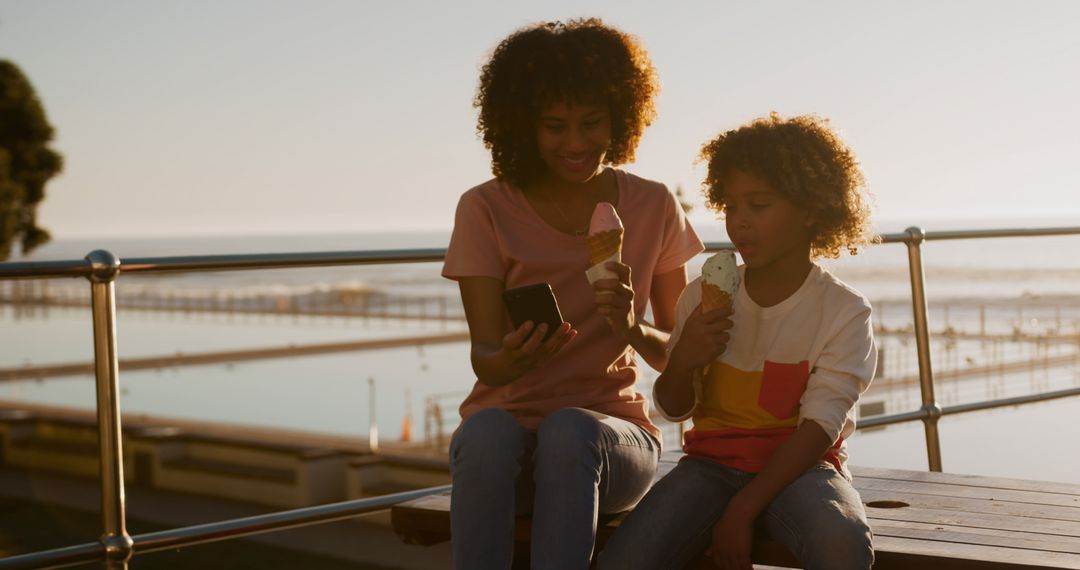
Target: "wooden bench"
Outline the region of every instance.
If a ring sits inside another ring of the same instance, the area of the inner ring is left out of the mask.
[[[853,467],[854,482],[867,506],[867,513],[873,532],[876,557],[875,569],[1018,569],[1047,568],[1080,569],[1080,485],[941,473]],[[409,501],[393,507],[391,517],[394,529],[406,543],[428,545],[450,540],[449,510],[451,496],[446,493]],[[756,564],[798,568],[798,563],[784,547],[765,536],[757,536],[753,557]],[[528,517],[518,518],[514,535],[520,546],[515,552],[527,551],[530,532]],[[621,515],[602,520],[597,534],[598,550],[618,525]],[[672,470],[681,454],[671,451],[662,457],[657,479]],[[527,555],[516,555],[515,566],[527,567]],[[701,567],[709,567],[703,559]]]

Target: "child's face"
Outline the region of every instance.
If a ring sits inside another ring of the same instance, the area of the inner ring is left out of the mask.
[[[723,199],[725,206],[725,223],[728,234],[748,268],[762,268],[786,261],[803,261],[809,259],[811,217],[807,211],[795,205],[791,200],[777,192],[762,178],[740,171],[733,171],[725,181]]]
[[[587,182],[599,172],[611,143],[612,133],[611,118],[607,106],[558,102],[544,109],[540,114],[537,126],[537,145],[541,159],[547,168],[548,174],[561,181],[573,183]]]

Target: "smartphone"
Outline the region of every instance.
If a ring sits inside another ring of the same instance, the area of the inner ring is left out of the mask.
[[[527,321],[531,321],[537,326],[544,322],[549,326],[543,339],[545,341],[553,335],[556,330],[563,322],[562,316],[550,285],[546,283],[540,283],[504,290],[503,298],[515,330]]]

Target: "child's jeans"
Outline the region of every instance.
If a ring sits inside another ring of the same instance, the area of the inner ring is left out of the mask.
[[[659,445],[647,431],[630,422],[580,408],[566,408],[548,415],[535,433],[524,428],[507,411],[491,408],[475,413],[465,421],[451,443],[450,462],[453,486],[451,505],[452,546],[455,569],[509,569],[513,555],[515,514],[532,514],[531,568],[536,569],[588,569],[599,513],[621,512],[633,506],[650,487],[658,463]]]
[[[752,474],[699,458],[685,457],[669,474],[659,481],[620,525],[599,555],[599,569],[633,569],[654,570],[681,569],[703,553],[711,543],[713,526],[718,522],[729,500],[753,478]],[[773,538],[785,545],[799,560],[806,570],[868,570],[873,564],[872,536],[860,497],[848,479],[829,464],[822,462],[802,475],[776,496],[759,519]]]

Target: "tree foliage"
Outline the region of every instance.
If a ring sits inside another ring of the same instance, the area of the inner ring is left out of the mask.
[[[27,253],[48,241],[50,237],[46,230],[37,226],[36,219],[37,206],[44,199],[46,182],[62,170],[62,156],[46,146],[54,137],[54,130],[47,120],[43,106],[30,82],[16,65],[6,60],[0,60],[0,261],[7,259],[16,243],[20,243],[22,252]]]

